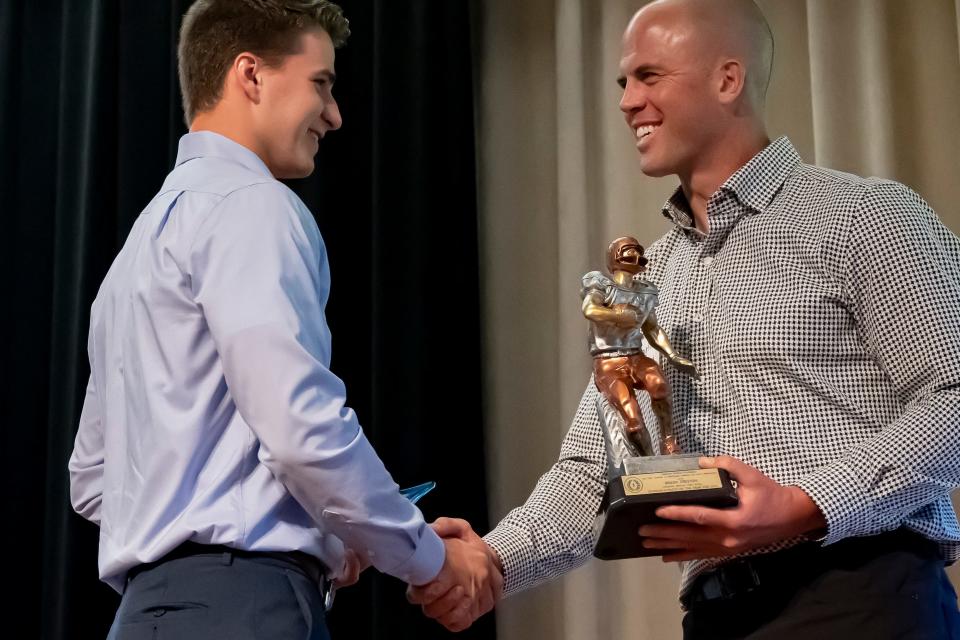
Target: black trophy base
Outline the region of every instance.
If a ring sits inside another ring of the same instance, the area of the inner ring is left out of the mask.
[[[649,549],[642,546],[638,530],[641,525],[656,522],[667,522],[654,514],[658,507],[668,505],[699,505],[717,508],[726,508],[738,505],[736,491],[726,470],[720,469],[699,470],[699,478],[691,478],[692,472],[673,472],[626,475],[615,478],[609,482],[595,524],[595,531],[599,531],[593,556],[605,560],[611,560],[662,555],[668,551],[663,549]],[[670,491],[671,483],[686,486],[711,485],[707,488],[686,488]],[[717,476],[705,473],[716,471]]]

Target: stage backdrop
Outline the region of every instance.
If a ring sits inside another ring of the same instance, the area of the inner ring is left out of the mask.
[[[70,511],[66,469],[88,374],[86,343],[89,308],[101,280],[136,216],[156,192],[173,163],[179,136],[184,133],[175,64],[176,33],[188,0],[5,0],[0,7],[0,203],[6,239],[2,253],[4,299],[2,465],[7,495],[4,511],[7,637],[59,639],[104,638],[119,599],[96,578],[97,529]],[[314,212],[329,250],[333,282],[327,313],[333,333],[333,370],[346,381],[349,398],[368,436],[401,486],[436,479],[439,487],[420,503],[429,520],[441,514],[466,517],[484,529],[486,514],[480,375],[477,231],[469,6],[464,2],[344,0],[353,35],[337,56],[337,88],[345,126],[324,139],[314,177],[291,184]],[[370,571],[357,586],[339,593],[330,621],[336,638],[446,637],[448,633],[404,600],[404,584]],[[463,637],[492,638],[494,621],[490,617]]]
[[[481,256],[484,288],[486,408],[492,523],[523,501],[556,456],[590,372],[578,292],[579,276],[600,264],[604,247],[612,238],[630,233],[647,245],[668,229],[659,209],[677,184],[675,177],[655,180],[641,176],[632,137],[617,106],[621,92],[616,83],[622,33],[632,13],[645,3],[637,0],[484,0],[483,6],[479,109]],[[960,90],[959,0],[757,0],[773,28],[777,48],[767,113],[771,135],[788,134],[806,161],[857,173],[898,179],[924,195],[955,234],[960,232],[960,124],[957,119]],[[652,559],[612,563],[594,561],[565,579],[505,602],[497,611],[501,638],[537,638],[663,640],[680,637],[680,611],[677,604],[678,570]]]

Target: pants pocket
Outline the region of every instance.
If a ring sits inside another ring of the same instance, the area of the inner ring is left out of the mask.
[[[322,599],[319,589],[300,573],[290,570],[284,570],[285,575],[295,596],[306,627],[306,640],[330,640],[326,627]]]

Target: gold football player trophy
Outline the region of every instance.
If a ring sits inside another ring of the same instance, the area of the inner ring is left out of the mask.
[[[607,255],[608,275],[593,270],[583,277],[581,291],[583,315],[590,321],[590,352],[594,359],[594,377],[597,388],[620,413],[625,421],[626,436],[642,454],[646,450],[645,423],[633,390],[644,390],[649,394],[652,408],[660,424],[662,452],[672,454],[680,452],[672,430],[672,415],[669,385],[660,366],[652,359],[643,354],[643,337],[678,368],[696,378],[700,377],[693,363],[677,355],[656,319],[657,288],[640,277],[647,263],[642,246],[633,237],[621,237],[611,242]]]
[[[634,237],[621,237],[611,243],[606,256],[607,273],[592,271],[584,275],[581,282],[582,312],[589,321],[589,347],[594,363],[594,381],[599,393],[597,409],[607,451],[609,482],[595,524],[595,556],[604,559],[617,559],[661,554],[665,551],[644,549],[637,531],[641,524],[657,520],[655,508],[667,504],[701,504],[716,507],[734,506],[739,500],[726,470],[699,468],[699,454],[681,453],[674,430],[670,389],[660,364],[643,353],[644,339],[674,367],[692,377],[700,378],[694,363],[677,354],[657,320],[655,310],[658,300],[658,289],[642,277],[647,263],[643,248]],[[637,392],[649,394],[651,408],[659,427],[656,446],[646,425],[637,396]]]

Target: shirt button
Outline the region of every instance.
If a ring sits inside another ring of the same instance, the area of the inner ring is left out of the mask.
[[[697,312],[692,315],[692,317],[693,321],[699,323],[703,322],[703,316],[701,313]]]
[[[712,263],[714,259],[713,256],[704,256],[700,261],[703,266],[705,267],[709,267]]]

